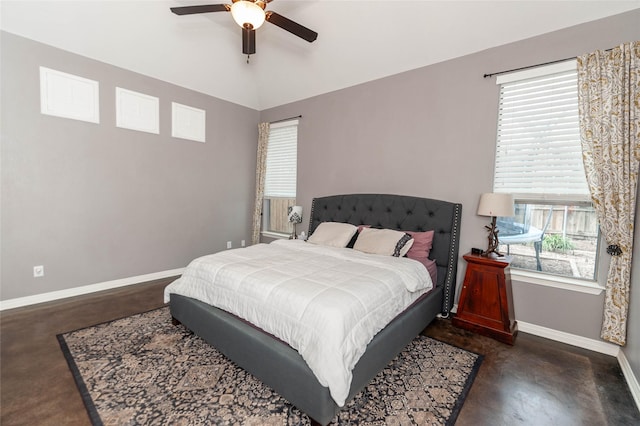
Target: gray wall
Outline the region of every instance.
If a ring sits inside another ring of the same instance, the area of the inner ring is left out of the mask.
[[[1,178],[1,299],[4,300],[184,267],[195,257],[225,249],[228,239],[238,246],[241,239],[249,240],[255,182],[255,158],[259,112],[7,33],[1,32],[1,67],[2,101]],[[94,124],[40,114],[39,65],[99,81],[101,122]],[[150,134],[115,127],[115,86],[160,97],[160,135]],[[206,144],[171,138],[171,101],[206,110]],[[45,277],[33,278],[33,265],[45,265]]]
[[[312,197],[338,193],[397,193],[443,199],[463,203],[461,254],[475,247],[486,247],[486,219],[475,214],[480,194],[492,190],[499,91],[494,78],[483,78],[483,74],[572,57],[586,52],[613,47],[623,42],[640,39],[640,9],[632,12],[555,32],[308,99],[263,111],[261,121],[302,114],[299,131],[298,162],[298,200],[308,214]],[[514,282],[515,313],[518,320],[594,339],[599,339],[603,297],[518,282]],[[638,332],[637,322],[629,327],[632,341]],[[458,280],[460,284],[466,266],[461,261]],[[638,355],[626,354],[637,362]]]

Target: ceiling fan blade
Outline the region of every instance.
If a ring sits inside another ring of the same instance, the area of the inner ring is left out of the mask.
[[[193,6],[175,7],[169,8],[173,13],[179,15],[184,15],[205,13],[214,12],[223,12],[230,11],[231,6],[227,4],[214,4],[210,5],[201,5]]]
[[[243,54],[248,55],[255,54],[256,50],[256,43],[255,30],[251,29],[247,27],[242,27],[242,38]]]
[[[310,29],[299,24],[283,16],[271,11],[266,12],[266,20],[279,27],[309,42],[314,42],[319,34],[314,31],[310,30]]]

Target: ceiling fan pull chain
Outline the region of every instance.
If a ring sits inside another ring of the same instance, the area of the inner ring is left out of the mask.
[[[248,65],[249,63],[250,55],[247,55],[247,60],[246,61]]]

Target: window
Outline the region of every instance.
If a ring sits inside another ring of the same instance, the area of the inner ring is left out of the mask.
[[[298,119],[284,122],[271,124],[267,152],[262,226],[263,232],[290,234],[293,226],[288,222],[287,215],[288,207],[296,205],[297,152],[297,137]]]
[[[496,81],[501,85],[494,181],[494,191],[514,194],[516,215],[510,218],[498,218],[500,249],[514,256],[512,267],[568,277],[595,280],[598,248],[598,227],[584,172],[578,120],[577,76],[575,60],[501,76]]]

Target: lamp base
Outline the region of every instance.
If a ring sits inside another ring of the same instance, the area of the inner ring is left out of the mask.
[[[502,258],[503,254],[498,251],[499,242],[498,238],[498,234],[499,230],[496,227],[496,216],[493,216],[492,219],[491,224],[484,227],[489,231],[488,240],[488,245],[487,249],[482,254],[482,256],[487,257],[491,256],[493,254]]]
[[[289,239],[297,239],[296,224],[294,221],[293,225],[293,229],[292,233],[289,237]]]

